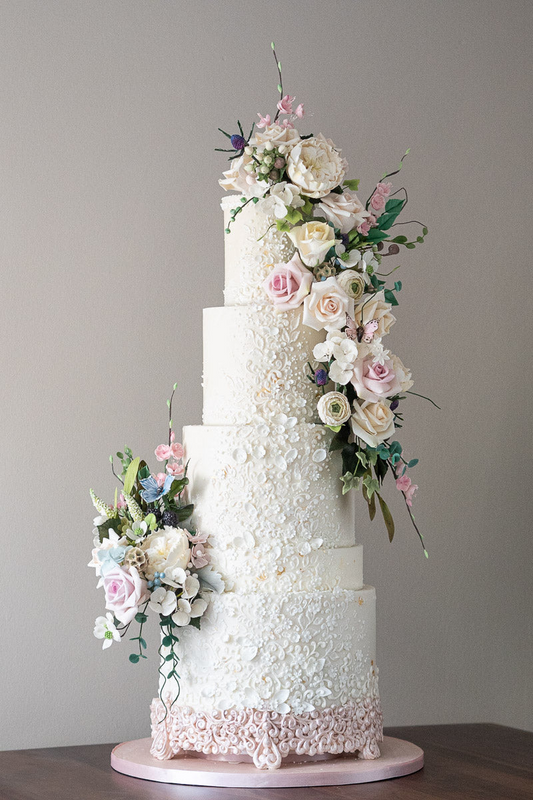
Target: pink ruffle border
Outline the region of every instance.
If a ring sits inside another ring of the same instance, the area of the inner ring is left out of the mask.
[[[309,757],[320,755],[358,752],[358,758],[375,760],[380,754],[378,743],[383,739],[382,715],[379,698],[370,698],[351,701],[343,705],[296,715],[251,709],[203,712],[182,706],[175,706],[168,712],[161,700],[156,698],[151,704],[152,740],[151,755],[160,760],[167,760],[185,751],[195,751],[206,755],[223,756],[249,756],[258,769],[278,769],[283,759],[291,753]]]

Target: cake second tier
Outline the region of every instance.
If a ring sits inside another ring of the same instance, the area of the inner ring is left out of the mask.
[[[332,433],[322,425],[296,424],[294,419],[286,418],[276,422],[234,426],[188,426],[184,428],[183,439],[190,481],[189,498],[195,505],[193,520],[199,531],[209,535],[212,566],[224,577],[227,589],[238,591],[278,591],[331,589],[338,585],[357,590],[362,584],[362,548],[355,546],[355,511],[352,497],[341,492],[339,452],[328,452]]]

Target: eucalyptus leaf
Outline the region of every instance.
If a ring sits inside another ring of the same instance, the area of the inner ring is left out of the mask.
[[[134,653],[129,655],[129,661],[134,664],[139,662],[140,656],[137,654]]]
[[[378,492],[377,495],[380,507],[387,530],[390,542],[392,542],[394,537],[395,530],[394,523],[391,513],[386,503]]]
[[[415,466],[419,463],[419,459],[415,458],[410,460],[407,465],[408,468],[411,468]]]

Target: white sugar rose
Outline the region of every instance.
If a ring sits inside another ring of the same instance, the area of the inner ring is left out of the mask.
[[[302,194],[315,198],[320,198],[329,194],[331,190],[341,183],[347,170],[347,162],[341,157],[339,152],[334,146],[332,141],[319,134],[319,136],[299,141],[291,150],[287,159],[287,172],[293,184],[300,188]]]
[[[351,427],[354,435],[371,447],[376,447],[382,442],[394,434],[394,417],[387,403],[383,401],[375,402],[365,401],[362,403],[355,403],[354,408],[354,412],[351,417]]]
[[[407,392],[413,385],[412,375],[411,370],[406,368],[398,356],[390,354],[390,358],[399,383],[401,392]]]
[[[244,155],[232,161],[231,169],[223,172],[224,178],[219,180],[219,185],[227,191],[234,191],[249,197],[253,196],[262,197],[268,188],[268,182],[264,181],[258,181],[254,174],[247,172],[245,168],[252,160],[249,155]]]
[[[333,391],[325,394],[320,399],[317,406],[318,413],[320,418],[325,425],[336,426],[341,425],[350,419],[352,413],[349,401],[345,395],[340,392]]]
[[[335,239],[334,229],[326,223],[318,221],[314,221],[293,227],[287,234],[299,251],[302,262],[309,267],[314,267],[323,262],[329,249],[338,244],[340,240]]]
[[[300,136],[297,130],[293,128],[287,128],[275,123],[262,130],[256,130],[255,136],[250,141],[250,145],[262,149],[267,142],[271,142],[276,147],[286,148],[287,152],[300,141]]]
[[[360,225],[372,215],[365,208],[355,193],[346,189],[342,194],[336,193],[331,193],[322,198],[321,202],[316,205],[313,212],[318,216],[325,216],[328,221],[332,222],[335,227],[340,230],[341,234],[346,234]]]
[[[358,326],[365,325],[375,319],[378,323],[378,327],[375,333],[375,337],[382,337],[389,333],[390,329],[396,320],[391,311],[392,306],[384,300],[384,292],[380,291],[372,295],[363,296],[359,304],[355,310],[355,321]]]
[[[330,277],[324,281],[312,283],[310,294],[305,297],[302,321],[306,325],[316,330],[324,329],[328,330],[339,329],[345,325],[346,313],[353,315],[354,302],[338,285],[335,277]]]
[[[338,274],[337,279],[338,283],[348,296],[352,297],[357,302],[363,295],[367,285],[364,276],[354,270],[348,269]]]
[[[162,530],[156,531],[148,536],[142,544],[141,548],[145,553],[148,563],[144,570],[146,575],[151,581],[155,572],[164,573],[164,583],[171,585],[182,582],[184,576],[184,572],[190,560],[189,540],[184,530],[179,528],[166,527]]]

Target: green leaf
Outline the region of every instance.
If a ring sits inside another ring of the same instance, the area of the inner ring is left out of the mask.
[[[411,468],[415,466],[419,463],[419,459],[415,458],[415,459],[410,460],[407,465],[408,468]]]
[[[378,243],[388,238],[389,234],[383,231],[378,228],[371,228],[366,238],[370,241],[374,243]]]
[[[309,198],[305,198],[305,202],[304,206],[301,207],[302,214],[306,216],[312,216],[313,214],[313,204],[310,200]]]
[[[358,191],[360,182],[360,179],[352,179],[348,180],[344,180],[342,185],[346,186],[349,190],[354,191]]]
[[[380,483],[383,483],[384,478],[388,470],[388,462],[379,458],[374,466],[374,470],[377,478]]]
[[[139,641],[140,645],[143,649],[147,649],[147,645],[145,640],[141,637],[139,637]]]
[[[415,249],[416,245],[414,243],[410,242],[409,242],[405,244],[405,247],[408,249]]]
[[[399,235],[392,239],[391,238],[391,242],[399,244],[404,244],[408,241],[407,237],[403,235]]]
[[[135,616],[135,621],[140,624],[146,623],[148,619],[147,615],[141,612],[138,612]]]
[[[116,454],[119,459],[122,460],[124,457],[123,453],[119,452],[116,453]]]
[[[170,647],[172,644],[172,637],[167,635],[168,636],[163,637],[162,641],[162,645],[165,647]]]
[[[278,231],[283,231],[285,232],[290,230],[290,226],[287,221],[283,220],[277,220],[276,226]]]
[[[172,652],[165,657],[164,661],[167,662],[171,661],[174,657],[174,655]]]
[[[129,661],[134,664],[139,662],[140,656],[137,654],[134,653],[129,655]]]
[[[367,447],[365,453],[366,451],[368,462],[368,464],[372,465],[372,466],[376,464],[378,458],[378,454],[377,450],[373,448]]]
[[[423,227],[422,232],[425,237],[428,233],[428,229],[427,227]]]
[[[194,510],[194,504],[189,504],[178,509],[177,513],[178,519],[181,522],[189,518],[192,514]]]
[[[274,42],[271,42],[271,49],[274,50],[275,50],[275,46]]]
[[[394,284],[394,288],[397,292],[401,291],[402,287],[402,281],[396,281]]]
[[[392,290],[388,289],[385,289],[384,294],[384,298],[386,302],[391,304],[392,306],[396,306],[399,304],[397,299]]]
[[[404,204],[404,199],[398,198],[391,198],[386,202],[385,209],[385,213],[388,213],[395,212],[397,216],[400,212]]]
[[[376,510],[375,495],[373,494],[371,498],[367,498],[367,502],[370,520],[371,522],[375,518]]]
[[[277,88],[280,93],[281,94],[283,90],[281,84],[279,84],[278,83]]]
[[[190,622],[189,624],[193,627],[199,630],[201,625],[201,620],[200,616],[195,618],[191,618]]]
[[[288,221],[290,224],[295,225],[303,219],[303,216],[300,209],[289,207],[287,207],[287,212],[284,219]]]
[[[396,453],[401,455],[402,451],[402,447],[399,441],[394,441],[390,443],[389,448],[391,454],[395,454]]]
[[[343,483],[342,495],[346,494],[352,489],[358,489],[360,484],[360,478],[349,472],[347,472],[341,476],[341,480]]]
[[[364,475],[363,480],[363,484],[366,490],[369,501],[372,497],[373,493],[378,491],[379,487],[379,482],[374,478],[372,478],[369,472]]]
[[[387,530],[388,531],[389,541],[392,542],[394,537],[395,529],[393,519],[390,511],[386,503],[378,492],[377,494],[380,507]]]
[[[143,462],[142,461],[139,469],[138,472],[138,478],[143,480],[149,477],[150,475],[150,471],[147,465]]]
[[[329,425],[325,425],[324,427],[325,427],[336,433],[337,433],[341,430],[342,426],[342,425],[333,426]]]
[[[421,236],[417,236],[416,242],[417,241],[418,243],[422,243],[424,242],[424,238]]]
[[[124,493],[131,494],[136,479],[139,466],[140,462],[140,458],[136,457],[130,464],[126,472],[123,489]]]

